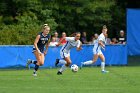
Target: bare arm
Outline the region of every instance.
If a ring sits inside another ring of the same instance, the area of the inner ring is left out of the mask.
[[[101,40],[98,42],[100,46],[105,47],[105,46]]]
[[[77,51],[79,51],[83,49],[82,47],[77,47]]]
[[[101,40],[100,39],[98,43],[103,49],[105,46]]]
[[[50,42],[50,38],[49,37],[48,43],[46,45],[46,50],[44,52],[45,56],[46,54],[47,53]]]
[[[82,46],[82,42],[80,42],[80,45],[76,48],[78,52],[79,51],[83,49]]]
[[[66,38],[64,37],[60,40],[59,40],[58,44],[55,46],[57,46],[61,45],[62,41]]]
[[[40,34],[39,36],[38,34],[34,42],[34,45],[37,51],[40,53],[40,51],[37,45],[38,42],[40,38]]]

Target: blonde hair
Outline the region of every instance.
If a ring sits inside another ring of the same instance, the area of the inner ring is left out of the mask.
[[[103,25],[103,29],[107,29],[107,26],[105,25]]]
[[[47,25],[49,24],[44,24],[43,27],[43,29],[49,28],[51,27]]]
[[[103,24],[102,33],[106,34],[107,32],[106,33],[107,29],[107,27],[108,26],[104,25]]]

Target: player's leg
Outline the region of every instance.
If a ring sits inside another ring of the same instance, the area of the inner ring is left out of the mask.
[[[102,62],[101,63],[101,69],[103,73],[106,73],[110,71],[106,71],[105,68],[105,58],[103,54],[102,55],[102,51],[99,55],[100,58]]]
[[[26,64],[26,68],[27,66],[29,69],[29,65],[32,64],[36,64],[38,62],[35,60],[28,59]],[[32,52],[33,54],[36,50],[34,47]]]
[[[63,59],[71,54],[67,53],[64,53],[61,49],[60,51],[60,55],[61,59],[56,59],[55,65],[56,67],[59,63],[62,64],[66,64],[66,61]]]
[[[62,64],[66,64],[66,61],[63,59],[56,59],[55,66],[56,66],[56,68],[59,63]]]
[[[27,59],[26,67],[30,68],[29,65],[32,64],[36,64],[38,62],[35,60]]]
[[[71,60],[69,55],[68,57],[65,57],[64,59],[66,63],[67,64],[63,64],[59,71],[56,73],[59,75],[63,74],[62,73],[66,68],[67,67],[71,64]]]
[[[98,52],[100,48],[96,47],[93,48],[93,52],[94,56],[93,54],[93,59],[85,62],[81,62],[81,64],[80,68],[82,68],[84,64],[85,65],[89,65],[93,64],[97,61],[98,57]]]
[[[98,58],[98,54],[94,54],[93,57],[93,59],[82,63],[84,64],[82,65],[90,65],[96,62]]]
[[[36,64],[38,62],[35,60],[28,59],[27,62],[28,66],[30,64]]]
[[[41,54],[36,51],[35,50],[34,54],[37,60],[37,63],[35,65],[33,75],[36,76],[37,76],[37,72],[39,68],[40,64],[42,60],[42,54]]]
[[[45,65],[44,64],[45,57],[43,53],[41,55],[40,53],[40,58],[38,62],[39,66]]]

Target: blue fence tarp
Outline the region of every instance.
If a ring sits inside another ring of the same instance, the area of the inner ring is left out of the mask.
[[[0,68],[12,67],[17,66],[25,66],[26,64],[27,59],[31,59],[35,60],[35,57],[33,53],[32,52],[32,46],[0,46],[0,56]],[[106,50],[104,51],[103,52],[106,58],[106,64],[109,65],[126,65],[127,63],[127,47],[124,45],[108,45],[107,47],[106,45]],[[84,45],[82,51],[77,52],[75,48],[74,47],[71,51],[71,59],[73,64],[75,64],[79,65],[84,61],[91,60],[93,56],[93,55],[92,51],[93,47],[92,45]],[[45,64],[41,67],[54,67],[54,63],[56,59],[56,58],[60,58],[60,52],[61,46],[59,47],[49,47],[48,52],[45,58]],[[96,65],[100,65],[100,60],[99,60],[94,64]]]
[[[128,55],[140,55],[140,9],[127,9],[127,41],[128,51]]]

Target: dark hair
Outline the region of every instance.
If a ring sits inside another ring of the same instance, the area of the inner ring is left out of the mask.
[[[79,32],[75,32],[75,35],[80,34],[82,33]]]

